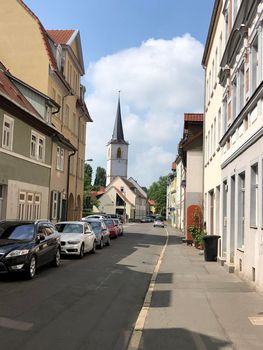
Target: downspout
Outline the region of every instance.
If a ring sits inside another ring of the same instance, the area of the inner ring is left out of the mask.
[[[68,160],[67,179],[67,190],[66,188],[67,198],[66,213],[66,217],[68,220],[68,216],[69,202],[69,185],[70,169],[70,165],[71,157],[75,155],[76,154],[76,150],[74,150],[70,155],[69,153]]]

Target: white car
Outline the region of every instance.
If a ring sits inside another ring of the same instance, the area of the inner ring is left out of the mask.
[[[153,227],[164,227],[164,221],[160,218],[158,218],[156,219],[155,220],[153,224]]]
[[[55,225],[56,229],[60,233],[61,237],[61,254],[78,255],[81,259],[86,252],[90,252],[95,253],[96,249],[96,236],[92,231],[91,227],[88,223],[79,221],[70,221],[66,222],[60,222]]]

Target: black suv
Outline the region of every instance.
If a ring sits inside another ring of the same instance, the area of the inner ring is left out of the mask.
[[[60,264],[60,236],[53,225],[47,220],[28,221],[10,220],[6,220],[4,221],[0,221],[0,273],[4,273],[22,271],[25,273],[26,277],[30,279],[34,278],[37,268],[48,263],[52,263],[57,268]]]

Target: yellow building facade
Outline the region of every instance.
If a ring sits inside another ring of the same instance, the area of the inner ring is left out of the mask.
[[[81,216],[83,195],[86,129],[86,123],[92,121],[84,101],[85,88],[80,83],[80,78],[85,74],[79,30],[45,30],[38,17],[20,0],[9,0],[1,3],[0,12],[1,19],[0,24],[0,54],[1,60],[14,75],[36,89],[47,95],[59,104],[61,109],[52,115],[52,123],[77,150],[70,152],[61,150],[55,143],[52,155],[52,171],[50,187],[50,191],[59,190],[67,200],[67,219],[79,219]],[[57,161],[60,156],[62,164],[58,170]],[[50,206],[52,205],[52,196]]]

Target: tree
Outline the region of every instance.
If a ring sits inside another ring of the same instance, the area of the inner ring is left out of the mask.
[[[94,188],[100,189],[98,188],[101,186],[105,187],[106,185],[106,170],[103,168],[98,166],[96,170],[96,174],[94,184]]]
[[[92,189],[92,183],[91,185],[92,180],[92,176],[93,170],[90,164],[86,164],[85,162],[84,167],[84,186],[83,203],[83,207],[86,209],[88,209],[92,208],[91,200],[90,196],[90,192]]]
[[[167,176],[161,176],[157,182],[153,182],[148,191],[148,198],[155,200],[156,204],[156,211],[162,215],[165,215],[166,205],[167,184]]]
[[[86,164],[85,162],[84,167],[84,191],[90,191],[92,186],[91,184],[92,180],[92,176],[93,170],[90,164]]]

